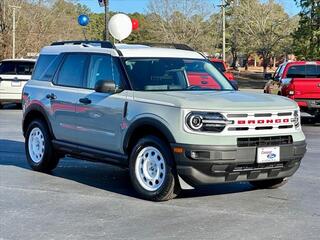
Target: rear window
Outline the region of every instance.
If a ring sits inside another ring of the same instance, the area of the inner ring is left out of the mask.
[[[224,72],[226,71],[224,64],[221,62],[212,62],[212,63],[219,71]]]
[[[57,56],[59,55],[40,55],[40,56],[37,61],[34,72],[32,78],[32,79],[36,80],[45,81],[50,81],[58,66],[59,62],[57,59]]]
[[[0,62],[0,74],[7,75],[31,75],[33,71],[34,67],[34,62],[22,61],[2,61],[4,62]]]
[[[7,75],[16,75],[15,64],[14,62],[6,61],[2,62],[0,62],[0,74]]]
[[[16,71],[17,75],[32,75],[32,74],[34,67],[35,63],[33,62],[16,62]]]
[[[311,64],[309,65],[294,65],[290,67],[289,68],[287,74],[287,78],[320,78],[320,65],[314,65],[316,64],[311,65]]]

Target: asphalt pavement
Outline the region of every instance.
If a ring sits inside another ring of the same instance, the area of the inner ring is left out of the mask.
[[[32,171],[27,164],[24,149],[24,139],[21,132],[21,109],[0,109],[0,239],[60,239],[247,239],[289,239],[299,239],[318,240],[320,235],[320,125],[304,125],[303,129],[307,137],[308,150],[299,170],[283,188],[272,190],[257,190],[247,183],[224,184],[207,187],[201,189],[184,191],[179,198],[167,202],[157,203],[141,200],[136,195],[130,183],[128,171],[113,166],[70,159],[63,159],[51,175]]]

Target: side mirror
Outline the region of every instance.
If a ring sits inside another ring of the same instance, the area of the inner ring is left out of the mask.
[[[104,93],[108,93],[112,94],[117,93],[122,91],[122,89],[120,89],[115,85],[114,81],[108,80],[100,80],[96,82],[94,90],[97,92]]]
[[[239,89],[238,84],[239,83],[235,80],[229,80],[230,84],[236,89],[234,90],[238,90]]]

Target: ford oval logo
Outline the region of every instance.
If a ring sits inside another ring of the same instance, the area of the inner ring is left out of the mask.
[[[276,156],[276,154],[271,152],[271,154],[270,152],[267,156],[268,159],[274,159]]]

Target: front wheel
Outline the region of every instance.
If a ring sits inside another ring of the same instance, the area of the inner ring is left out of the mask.
[[[273,189],[278,188],[282,186],[287,183],[287,179],[285,178],[280,178],[278,179],[261,180],[259,181],[251,181],[250,184],[257,188],[262,189]]]
[[[177,180],[173,162],[173,157],[170,149],[165,142],[154,136],[147,136],[140,139],[134,147],[131,153],[129,166],[130,168],[130,175],[133,186],[143,199],[157,201],[165,201],[174,198],[180,192],[180,187]]]
[[[51,140],[50,134],[46,125],[43,121],[39,120],[34,120],[29,126],[26,133],[25,145],[25,149],[28,163],[33,170],[44,172],[49,172],[54,169],[57,165],[59,161],[59,157],[54,153],[52,145]]]

